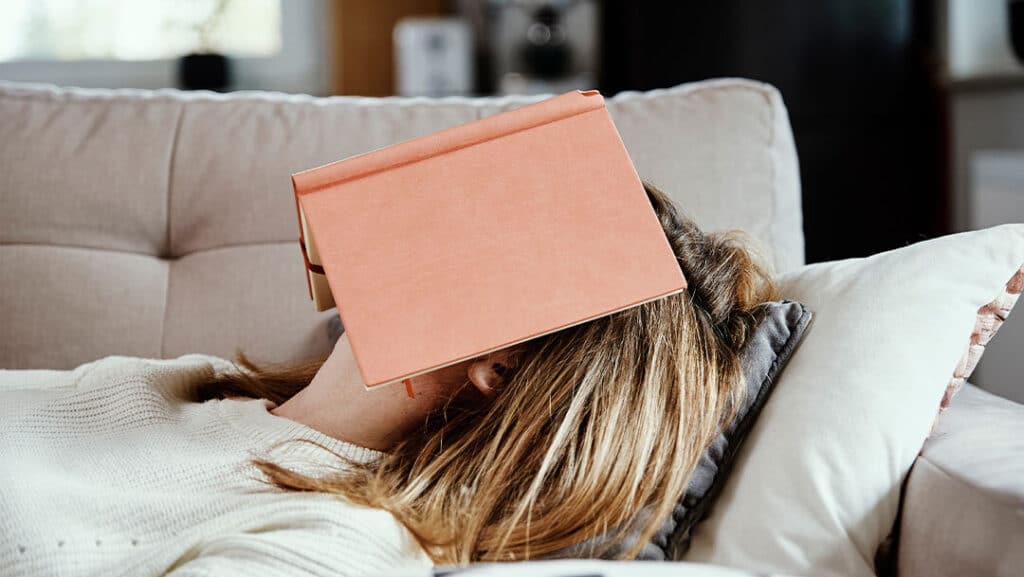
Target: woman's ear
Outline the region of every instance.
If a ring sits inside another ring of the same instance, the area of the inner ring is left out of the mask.
[[[472,362],[467,369],[467,375],[469,379],[478,390],[487,397],[493,397],[504,383],[503,376],[507,370],[508,354],[502,351],[497,351],[479,360]]]

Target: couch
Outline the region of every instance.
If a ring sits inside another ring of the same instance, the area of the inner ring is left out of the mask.
[[[78,89],[0,81],[0,368],[69,368],[111,354],[169,358],[196,351],[231,358],[238,348],[257,360],[274,362],[325,355],[330,349],[329,324],[335,311],[315,312],[306,289],[290,177],[294,172],[536,101],[540,96],[419,98],[316,97],[257,92],[230,93]],[[645,92],[625,92],[607,99],[608,107],[641,176],[672,194],[706,229],[743,228],[759,243],[778,273],[804,264],[800,185],[796,150],[783,100],[773,86],[740,79],[718,79]],[[879,544],[878,571],[909,576],[1010,575],[1024,569],[1019,536],[1012,534],[1024,512],[1024,489],[1006,457],[1023,453],[1024,435],[1024,407],[967,385],[947,410],[903,486],[902,510],[889,543]]]

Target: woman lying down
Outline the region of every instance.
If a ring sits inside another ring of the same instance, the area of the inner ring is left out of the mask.
[[[680,498],[704,448],[716,435],[743,392],[738,352],[754,325],[753,307],[774,298],[774,286],[744,247],[730,236],[705,234],[679,213],[665,193],[644,185],[690,286],[688,290],[414,378],[414,400],[400,386],[367,393],[361,381],[345,334],[324,361],[258,367],[239,352],[237,363],[196,353],[166,360],[111,356],[66,371],[0,370],[0,573],[4,575],[203,576],[234,575],[372,576],[402,568],[544,558],[604,535],[590,556],[599,557],[612,547],[633,558]],[[634,532],[640,509],[655,511]]]

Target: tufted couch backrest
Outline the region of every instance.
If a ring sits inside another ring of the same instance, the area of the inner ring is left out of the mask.
[[[0,368],[69,368],[111,354],[166,358],[197,351],[231,359],[238,348],[258,360],[275,362],[324,355],[329,349],[326,325],[335,311],[315,312],[305,285],[290,179],[291,173],[540,100],[542,96],[426,99],[410,98],[317,97],[256,92],[227,93],[82,89],[0,82]],[[803,241],[797,161],[786,110],[777,91],[767,84],[724,78],[640,93],[628,91],[607,99],[607,105],[641,176],[670,193],[706,229],[743,228],[761,242],[780,272],[803,264]]]

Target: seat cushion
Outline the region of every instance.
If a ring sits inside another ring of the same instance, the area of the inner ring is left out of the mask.
[[[899,573],[907,577],[979,575],[998,577],[1019,575],[1024,566],[1024,406],[966,384],[940,418],[935,432],[925,445],[910,474],[906,489],[900,530]]]
[[[91,360],[101,351],[115,350],[130,356],[153,356],[161,348],[162,326],[172,262],[140,253],[69,246],[22,243],[0,246],[0,368],[68,369]]]

